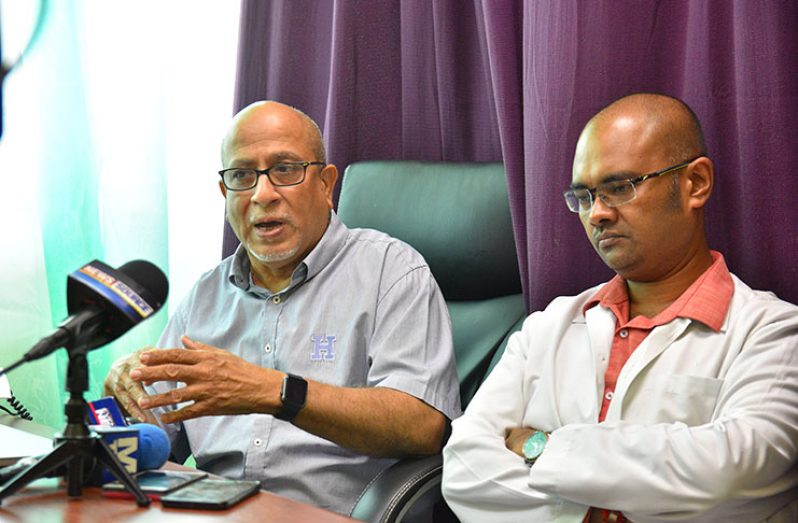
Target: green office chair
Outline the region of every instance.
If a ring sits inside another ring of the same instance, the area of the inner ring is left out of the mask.
[[[462,163],[425,163],[409,161],[372,161],[353,164],[346,169],[338,206],[338,215],[347,226],[374,228],[409,243],[424,256],[442,291],[450,312],[462,403],[465,407],[485,377],[493,360],[501,353],[510,333],[519,328],[525,314],[503,166],[499,163],[474,164]],[[371,522],[429,522],[456,521],[441,497],[440,488],[442,460],[440,455],[422,458],[401,460],[378,476],[361,495],[351,514],[354,518]]]

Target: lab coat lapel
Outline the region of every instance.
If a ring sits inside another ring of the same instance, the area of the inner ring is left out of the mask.
[[[681,335],[690,324],[692,320],[685,318],[677,318],[669,323],[655,328],[651,332],[631,355],[622,369],[618,378],[614,395],[606,416],[607,421],[621,419],[621,408],[626,394],[635,378],[639,375],[641,371],[671,345],[675,339]]]
[[[593,354],[594,360],[596,391],[596,422],[600,410],[604,389],[604,380],[609,361],[616,322],[616,318],[610,310],[596,305],[587,311],[585,315],[590,346]]]

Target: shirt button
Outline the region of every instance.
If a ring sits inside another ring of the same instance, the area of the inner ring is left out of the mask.
[[[614,394],[611,390],[609,393],[608,391],[605,395],[606,400],[610,401],[613,399],[614,395]]]
[[[253,443],[255,447],[260,447],[262,444],[262,440],[258,438],[254,439]]]
[[[281,303],[282,300],[280,296],[274,296],[272,299],[272,300],[274,304],[278,304]]]
[[[264,347],[264,351],[267,353],[270,353],[272,350],[271,346],[268,344]]]
[[[624,339],[628,337],[628,332],[626,329],[622,329],[619,333],[619,336]]]

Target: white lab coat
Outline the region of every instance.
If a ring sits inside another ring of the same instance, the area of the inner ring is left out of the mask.
[[[557,298],[543,311],[529,315],[520,332],[512,335],[505,354],[471,402],[464,415],[453,423],[453,433],[444,451],[443,496],[463,522],[580,522],[590,506],[620,510],[634,522],[690,520],[720,522],[798,521],[798,308],[768,293],[752,290],[733,275],[735,288],[727,316],[719,334],[697,321],[680,318],[653,330],[631,356],[622,370],[604,423],[597,423],[616,320],[611,312],[598,305],[582,315],[583,304],[596,293],[598,286],[575,297]],[[504,446],[505,428],[522,426],[552,432],[543,454],[531,468]]]

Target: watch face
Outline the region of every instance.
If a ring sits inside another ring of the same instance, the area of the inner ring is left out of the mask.
[[[525,459],[529,460],[538,458],[544,449],[547,441],[547,437],[545,433],[540,431],[536,431],[528,437],[523,446],[523,452]]]
[[[283,384],[282,397],[283,403],[298,407],[304,406],[306,399],[308,385],[306,381],[300,378],[290,377]]]

